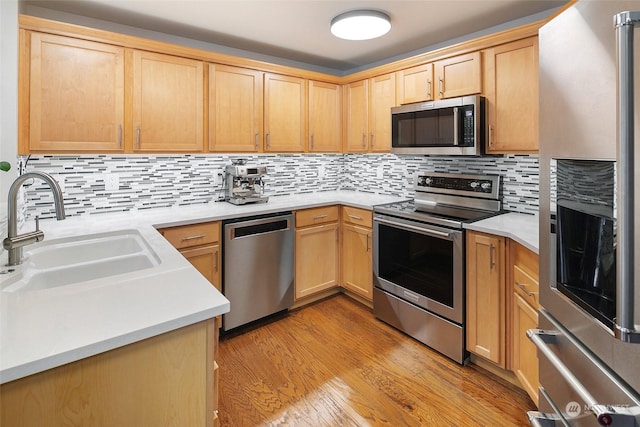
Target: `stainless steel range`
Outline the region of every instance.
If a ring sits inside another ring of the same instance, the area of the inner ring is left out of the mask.
[[[472,175],[417,172],[414,176],[415,199],[401,202],[375,206],[373,239],[374,243],[374,312],[375,316],[449,357],[459,363],[463,363],[468,359],[465,347],[465,251],[464,224],[497,215],[501,209],[499,176]]]

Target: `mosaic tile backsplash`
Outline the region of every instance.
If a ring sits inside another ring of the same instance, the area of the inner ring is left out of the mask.
[[[281,154],[237,155],[185,155],[163,156],[134,155],[120,156],[101,155],[87,156],[34,156],[21,158],[27,170],[40,170],[50,173],[60,182],[64,195],[66,212],[69,216],[102,214],[132,210],[209,203],[223,196],[221,176],[226,165],[236,158],[246,158],[248,162],[268,165],[269,172],[265,179],[265,193],[270,196],[337,190],[351,190],[413,198],[412,177],[414,172],[420,170],[440,172],[498,174],[502,176],[501,190],[504,210],[533,214],[538,212],[538,156],[514,155],[487,157],[439,157],[360,154]],[[23,211],[28,220],[37,215],[43,218],[54,217],[53,201],[47,185],[37,180],[28,186],[25,196],[28,201]]]

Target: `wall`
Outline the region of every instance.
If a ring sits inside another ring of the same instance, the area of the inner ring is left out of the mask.
[[[27,163],[27,170],[42,170],[50,173],[62,184],[67,216],[92,215],[133,210],[208,203],[213,202],[223,196],[221,183],[218,176],[233,158],[247,158],[250,163],[267,164],[269,172],[265,179],[265,193],[271,196],[323,191],[348,190],[413,197],[412,184],[413,173],[418,170],[460,173],[498,174],[503,177],[501,188],[505,210],[527,213],[538,213],[538,156],[500,156],[476,158],[462,157],[438,157],[359,154],[289,154],[237,155],[191,155],[157,156],[136,155],[120,156],[31,156]],[[29,219],[36,215],[46,218],[54,217],[52,197],[46,185],[35,180],[28,188],[25,216]],[[106,189],[105,178],[117,176],[118,183],[117,190]]]
[[[0,236],[6,236],[6,214],[7,210],[6,203],[8,190],[12,181],[17,177],[17,169],[15,161],[17,157],[17,115],[18,97],[17,93],[18,81],[18,2],[13,0],[0,0],[0,27],[1,31],[0,44],[0,159],[12,163],[12,170],[8,172],[0,172]],[[0,247],[0,252],[4,251]]]

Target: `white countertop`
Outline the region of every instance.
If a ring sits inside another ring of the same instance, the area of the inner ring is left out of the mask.
[[[19,292],[0,292],[0,383],[4,383],[138,341],[226,313],[230,308],[229,301],[221,294],[175,249],[157,232],[157,228],[335,204],[369,208],[376,204],[398,201],[398,197],[346,191],[271,197],[268,203],[240,206],[216,202],[208,204],[134,211],[112,214],[71,217],[63,221],[43,220],[41,226],[46,240],[126,229],[136,229],[151,246],[160,260],[160,264],[149,269],[43,290]],[[0,276],[0,286],[14,275],[23,274],[26,264],[15,268],[14,272]],[[22,231],[30,231],[35,226],[29,222]],[[0,265],[6,265],[6,251]],[[25,252],[36,246],[25,246]]]
[[[539,230],[538,215],[532,215],[517,213],[507,213],[469,224],[465,224],[466,229],[498,235],[510,238],[521,244],[537,254],[539,253]]]

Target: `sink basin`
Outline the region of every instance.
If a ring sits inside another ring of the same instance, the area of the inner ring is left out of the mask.
[[[137,230],[120,230],[114,232],[51,240],[34,245],[25,254],[24,266],[19,273],[3,281],[2,292],[14,292],[35,291],[99,279],[146,269],[160,264],[160,259]]]

